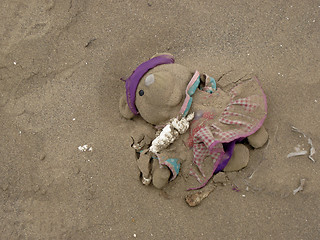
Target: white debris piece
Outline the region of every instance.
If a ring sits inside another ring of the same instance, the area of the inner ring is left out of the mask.
[[[303,190],[305,183],[305,179],[300,179],[300,185],[297,189],[293,190],[293,195],[294,195],[299,192]]]
[[[182,117],[180,121],[178,118],[174,118],[170,120],[170,122],[166,125],[158,136],[152,141],[152,146],[148,149],[152,152],[156,154],[160,152],[162,150],[166,148],[178,138],[179,136],[187,131],[189,127],[189,123],[194,117],[194,113],[190,114],[186,117]]]
[[[307,155],[307,151],[306,150],[299,148],[301,147],[299,143],[299,145],[295,147],[294,148],[295,151],[288,154],[287,157],[288,158],[298,156]]]
[[[288,158],[296,156],[300,156],[308,154],[307,153],[307,151],[303,150],[302,151],[292,152],[287,155],[287,159]]]
[[[311,138],[308,138],[308,143],[310,146],[310,152],[308,158],[309,156],[309,159],[313,161],[314,163],[315,161],[313,157],[312,157],[315,153],[316,152],[312,142]]]
[[[311,138],[309,137],[304,133],[298,129],[296,127],[292,126],[292,131],[297,132],[301,134],[306,138],[308,139],[308,143],[310,146],[309,154],[308,158],[312,161],[315,162],[315,158],[314,160],[313,155],[314,155],[316,151],[313,145]]]
[[[152,142],[152,144],[149,150],[154,153],[158,153],[163,149],[167,148],[170,144],[174,142],[175,139],[179,136],[179,132],[173,128],[174,127],[170,124],[169,124],[165,126],[159,136],[155,138]]]
[[[81,146],[78,147],[78,150],[82,152],[88,152],[86,151],[91,152],[92,152],[93,148],[88,146],[86,143],[85,145]]]

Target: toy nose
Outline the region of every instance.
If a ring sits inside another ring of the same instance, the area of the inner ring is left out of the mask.
[[[151,74],[147,76],[145,80],[145,85],[148,86],[149,86],[154,83],[155,79],[154,80],[154,76],[155,75]]]

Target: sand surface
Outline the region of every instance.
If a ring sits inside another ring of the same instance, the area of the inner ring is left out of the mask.
[[[320,239],[320,156],[320,130],[319,126],[320,112],[320,2],[315,0],[265,1],[185,1],[156,0],[124,1],[2,0],[0,12],[0,154],[1,158],[0,177],[0,239],[265,239]],[[142,185],[139,180],[129,136],[136,128],[136,122],[126,120],[119,115],[118,102],[125,86],[120,77],[128,77],[136,66],[157,52],[171,52],[179,63],[216,77],[233,69],[254,72],[259,78],[268,98],[269,111],[265,124],[270,136],[269,143],[264,148],[250,152],[250,163],[243,171],[229,175],[230,182],[225,186],[218,186],[197,208],[188,207],[181,194],[184,190],[177,190],[178,184],[173,184],[176,194],[170,194]],[[307,156],[286,158],[296,145],[309,150],[307,139],[290,130],[292,125],[311,137],[316,151],[314,164]],[[305,179],[304,189],[293,196],[293,190],[299,186],[301,179]],[[88,151],[80,151],[77,147],[88,145]]]

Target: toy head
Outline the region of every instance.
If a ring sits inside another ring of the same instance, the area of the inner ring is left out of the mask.
[[[156,125],[164,123],[173,117],[177,116],[185,98],[186,86],[194,74],[187,68],[174,62],[173,56],[169,54],[155,56],[138,67],[126,81],[126,94],[121,97],[120,102],[120,111],[123,116],[129,119],[136,115],[140,114],[143,119],[152,124]]]

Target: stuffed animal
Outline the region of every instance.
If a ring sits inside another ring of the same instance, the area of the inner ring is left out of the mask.
[[[120,100],[120,113],[129,120],[138,115],[142,118],[147,130],[133,137],[133,146],[136,150],[137,163],[142,175],[142,182],[147,185],[151,183],[157,188],[161,189],[170,181],[174,180],[183,169],[195,180],[189,189],[197,189],[205,186],[215,173],[222,171],[237,171],[245,167],[249,160],[249,149],[242,143],[247,137],[249,144],[255,148],[262,147],[268,139],[268,135],[263,125],[267,112],[267,106],[266,97],[257,78],[236,79],[228,85],[223,87],[218,85],[214,78],[173,62],[174,58],[171,54],[165,53],[156,55],[139,66],[126,81],[126,90]]]

